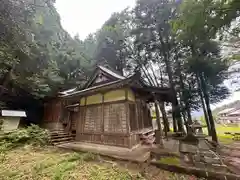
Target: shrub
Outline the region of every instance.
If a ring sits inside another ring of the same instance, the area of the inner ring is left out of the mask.
[[[3,128],[3,119],[0,119],[0,132]]]
[[[12,132],[6,134],[1,137],[0,142],[0,147],[1,145],[3,149],[10,148],[26,144],[39,145],[41,146],[49,143],[49,136],[50,138],[48,131],[40,128],[40,127],[36,125],[32,125],[26,128],[18,129]]]

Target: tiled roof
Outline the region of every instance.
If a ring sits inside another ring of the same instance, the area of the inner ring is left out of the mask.
[[[72,93],[77,90],[77,88],[73,88],[71,89],[66,90],[58,93],[61,95],[66,95]]]
[[[103,84],[96,86],[95,86],[88,88],[78,91],[76,91],[72,93],[67,94],[60,97],[66,97],[80,94],[84,93],[88,91],[90,91],[104,87],[112,85],[119,83],[120,83],[124,80],[119,80],[115,81]],[[128,80],[127,77],[126,80]]]
[[[229,108],[225,109],[219,112],[218,114],[221,115],[219,114],[224,114],[229,113],[235,110],[235,108]]]
[[[122,79],[122,80],[125,79],[127,79],[123,76],[122,76],[111,70],[110,69],[103,66],[98,66],[101,70],[115,77],[115,78]]]
[[[232,112],[228,114],[229,116],[234,115],[240,115],[240,109],[237,110]]]

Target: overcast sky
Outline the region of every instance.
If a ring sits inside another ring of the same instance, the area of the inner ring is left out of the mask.
[[[68,31],[72,36],[76,35],[78,33],[81,40],[85,39],[88,34],[94,32],[101,27],[104,22],[110,17],[113,12],[117,12],[122,10],[129,6],[131,7],[135,5],[135,0],[57,0],[55,5],[61,17],[62,24],[64,29]]]
[[[133,7],[135,3],[135,0],[57,0],[55,5],[60,15],[63,28],[67,31],[73,36],[79,34],[80,39],[84,40],[87,36],[89,34],[97,31],[110,16],[113,12],[117,12],[121,11],[127,7]],[[240,100],[240,92],[234,93],[230,98],[212,107],[212,108],[220,106],[227,103],[232,102],[235,100]]]

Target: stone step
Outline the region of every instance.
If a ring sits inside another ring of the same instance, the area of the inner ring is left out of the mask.
[[[141,144],[146,145],[151,145],[155,143],[155,138],[153,137],[152,139],[148,139],[144,140],[141,141]]]
[[[142,134],[140,135],[140,139],[146,139],[154,137],[155,133],[153,132],[151,133],[150,133],[146,135]]]
[[[216,153],[215,153],[208,151],[199,151],[199,155],[206,157],[215,158],[219,158],[219,155]]]
[[[227,166],[226,165],[212,164],[206,164],[206,169],[218,172],[225,172],[225,174],[228,170]]]
[[[221,164],[222,161],[218,158],[212,158],[204,157],[203,161],[206,163],[213,164]]]

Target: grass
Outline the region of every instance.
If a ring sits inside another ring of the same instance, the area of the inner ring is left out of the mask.
[[[240,131],[240,127],[237,127],[225,126],[217,124],[216,126],[216,130],[218,135],[226,135],[223,133],[227,132],[236,133],[238,132],[239,133]],[[207,134],[207,128],[203,128],[204,133]]]
[[[232,140],[232,136],[230,135],[225,134],[225,132],[237,133],[238,132],[239,134],[240,130],[240,127],[229,126],[225,126],[217,124],[216,125],[216,129],[217,135],[219,139],[219,141],[223,143],[224,144],[230,144],[234,142],[234,140]],[[204,128],[203,130],[206,135],[207,133],[207,128]]]
[[[40,179],[49,180],[68,180],[72,179],[91,180],[100,180],[109,179],[124,180],[131,179],[131,173],[125,170],[118,168],[113,168],[108,166],[108,164],[101,164],[94,161],[97,156],[90,153],[82,153],[66,152],[60,151],[56,149],[47,147],[43,148],[39,148],[35,149],[30,146],[27,146],[23,148],[18,148],[7,152],[1,162],[0,167],[0,180],[23,180],[27,179],[42,180]]]
[[[134,170],[131,168],[127,169],[125,166],[121,166],[118,164],[113,166],[113,164],[103,161],[97,156],[93,154],[89,153],[81,153],[61,151],[61,150],[51,147],[41,147],[35,148],[31,146],[25,146],[23,147],[19,147],[8,151],[4,153],[2,153],[0,165],[0,180],[138,180],[151,179],[153,178],[144,177],[141,175],[140,168],[135,168]],[[171,180],[184,180],[197,179],[192,177],[160,170],[158,169],[159,172],[157,176],[161,176],[153,179]],[[171,162],[176,163],[178,162],[174,159],[171,159]],[[168,161],[169,159],[164,158],[164,161]]]
[[[161,163],[171,165],[180,165],[180,159],[175,157],[163,157],[158,161]]]
[[[216,130],[218,134],[224,134],[226,132],[237,133],[238,132],[239,133],[240,131],[240,127],[232,126],[226,126],[220,125],[216,125]]]

